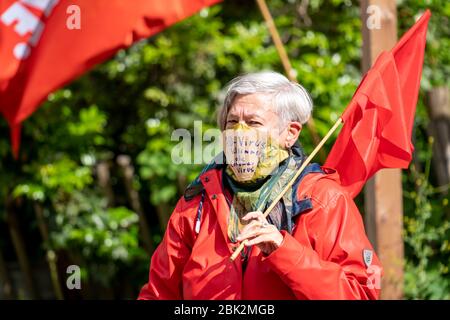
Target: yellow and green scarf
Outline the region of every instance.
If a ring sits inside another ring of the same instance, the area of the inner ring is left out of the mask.
[[[280,163],[278,167],[269,176],[261,178],[255,181],[242,183],[237,181],[233,178],[232,172],[228,169],[224,169],[224,181],[233,193],[233,199],[230,206],[230,213],[228,221],[228,236],[232,242],[236,242],[236,238],[246,223],[241,218],[250,211],[264,211],[272,202],[294,175],[300,166],[304,158],[303,154],[297,155],[293,155],[290,149],[289,157]],[[280,230],[284,229],[290,231],[290,217],[285,212],[291,212],[292,204],[292,192],[287,192],[270,213],[268,217],[268,221],[273,224]]]

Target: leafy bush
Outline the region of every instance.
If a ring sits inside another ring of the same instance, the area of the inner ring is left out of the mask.
[[[20,160],[14,161],[11,156],[8,139],[9,132],[5,122],[0,120],[0,213],[5,212],[5,200],[11,196],[25,198],[42,206],[49,226],[50,242],[43,245],[67,252],[82,268],[84,278],[119,290],[118,279],[134,276],[132,297],[147,280],[150,254],[141,249],[138,242],[138,210],[133,211],[123,181],[123,174],[114,163],[120,155],[129,155],[134,172],[132,188],[137,192],[155,244],[161,240],[164,225],[186,184],[197,175],[202,165],[175,165],[170,155],[177,141],[170,141],[174,129],[183,128],[193,133],[195,129],[194,121],[202,120],[202,133],[215,126],[216,109],[220,105],[225,84],[237,75],[245,72],[266,69],[283,72],[283,68],[261,15],[254,1],[228,0],[181,22],[154,37],[140,42],[128,49],[119,51],[115,57],[60,90],[54,92],[35,114],[24,123]],[[315,105],[313,115],[319,136],[324,136],[346,106],[361,78],[360,67],[362,41],[359,2],[347,0],[310,0],[307,12],[299,13],[300,0],[272,0],[269,4],[292,64],[298,75],[298,80],[311,92]],[[431,172],[412,167],[403,175],[405,196],[405,247],[406,259],[405,292],[407,298],[449,298],[448,277],[448,219],[448,198],[441,197],[432,186]],[[427,7],[432,9],[423,77],[423,89],[446,84],[449,74],[449,30],[450,2],[443,0],[403,0],[398,2],[399,34],[404,32],[416,15]],[[432,156],[427,143],[428,135],[425,129],[429,120],[421,98],[417,111],[415,143],[417,164],[429,168]],[[110,186],[114,197],[114,204],[109,204],[96,176],[96,167],[101,161],[111,164]],[[303,129],[300,140],[308,153],[314,148],[310,133]],[[23,204],[20,212],[34,217],[32,206]],[[329,150],[333,142],[331,138],[323,149]],[[26,230],[36,231],[32,220]]]
[[[414,185],[416,189],[405,191],[404,241],[406,254],[405,277],[405,297],[411,299],[450,299],[450,278],[448,261],[450,261],[450,243],[449,198],[440,196],[440,191],[432,186],[429,180],[431,160],[431,143],[427,150],[425,169],[424,172],[419,172],[413,164],[410,168],[410,175],[404,175],[404,181]]]

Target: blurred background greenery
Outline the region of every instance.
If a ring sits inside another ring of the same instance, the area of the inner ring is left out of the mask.
[[[171,150],[179,141],[171,141],[172,130],[179,128],[193,129],[195,119],[203,122],[202,131],[215,127],[215,115],[223,94],[222,89],[229,80],[244,72],[268,69],[283,72],[282,66],[255,1],[228,1],[207,9],[151,38],[136,44],[62,89],[50,95],[47,102],[24,124],[20,158],[17,162],[12,158],[9,145],[9,131],[5,120],[0,120],[0,273],[5,272],[1,281],[4,291],[2,298],[108,298],[135,299],[140,288],[147,280],[150,254],[159,243],[174,205],[187,183],[197,175],[203,165],[175,165],[171,159]],[[403,171],[405,264],[405,299],[449,299],[450,224],[448,185],[438,187],[429,117],[426,106],[426,93],[436,87],[448,86],[450,50],[449,30],[450,2],[443,0],[398,0],[399,36],[403,33],[427,7],[432,11],[422,83],[414,130],[415,155],[409,169]],[[268,2],[299,80],[311,93],[315,104],[314,117],[319,135],[323,136],[345,108],[360,81],[361,49],[362,44],[360,11],[358,1],[344,0],[273,0]],[[81,268],[83,290],[65,290],[66,266],[77,263]],[[308,132],[303,130],[300,141],[309,153],[314,147]],[[357,202],[363,213],[363,199],[359,196]],[[325,149],[330,150],[332,140]]]

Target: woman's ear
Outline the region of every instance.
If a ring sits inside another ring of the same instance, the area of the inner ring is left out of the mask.
[[[300,133],[302,129],[302,124],[299,122],[290,122],[287,128],[287,133],[285,141],[285,147],[288,148],[292,147],[298,139]]]

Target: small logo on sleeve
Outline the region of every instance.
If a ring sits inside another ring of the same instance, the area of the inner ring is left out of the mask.
[[[373,251],[368,249],[364,249],[363,252],[363,259],[366,266],[367,267],[368,267],[372,264],[373,256]]]

